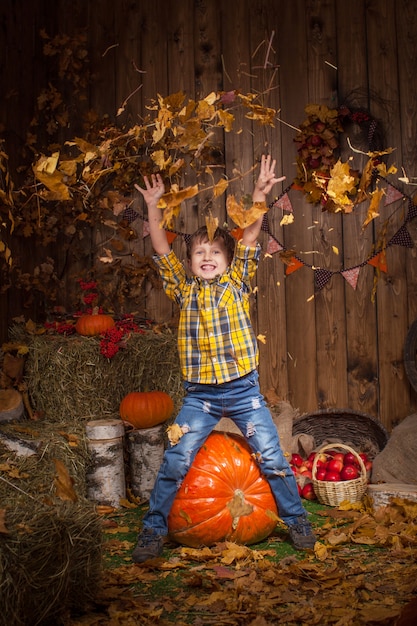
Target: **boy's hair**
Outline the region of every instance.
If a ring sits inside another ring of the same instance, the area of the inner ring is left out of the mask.
[[[232,235],[225,229],[218,227],[215,232],[212,241],[220,241],[225,247],[228,262],[231,263],[234,255],[236,242]],[[191,260],[191,254],[193,246],[198,243],[204,243],[209,241],[209,238],[206,226],[202,226],[191,235],[187,242],[186,250],[187,258]]]

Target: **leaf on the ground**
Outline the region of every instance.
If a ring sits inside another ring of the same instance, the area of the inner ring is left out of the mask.
[[[68,471],[63,462],[58,459],[54,459],[54,462],[56,470],[56,476],[54,480],[54,484],[57,497],[65,501],[69,501],[76,502],[78,498],[77,494],[74,488],[74,479],[70,476]]]

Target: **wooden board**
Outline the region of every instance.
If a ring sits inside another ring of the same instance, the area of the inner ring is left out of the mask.
[[[343,235],[342,266],[347,269],[356,268],[359,273],[356,288],[346,281],[344,287],[347,342],[347,364],[348,406],[354,406],[360,411],[374,415],[378,415],[377,356],[376,310],[371,301],[373,274],[371,267],[357,267],[369,256],[373,243],[373,233],[371,228],[362,232],[362,225],[366,215],[367,207],[363,203],[355,207],[351,214],[343,216]],[[336,10],[338,41],[337,71],[339,91],[339,105],[346,104],[354,109],[363,107],[367,109],[367,70],[363,60],[366,56],[365,9],[362,0],[354,0],[354,3],[339,3]],[[347,143],[347,135],[342,137],[342,149],[341,154],[343,161],[353,157],[352,166],[361,172],[367,160],[361,155],[353,154]],[[355,136],[349,139],[356,145]],[[351,24],[349,28],[343,28],[347,23]]]
[[[406,249],[401,246],[391,246],[387,251],[388,272],[378,281],[377,296],[378,341],[378,374],[380,389],[385,391],[379,397],[379,413],[382,423],[390,428],[397,413],[404,414],[409,404],[409,387],[403,364],[403,347],[407,329],[406,319],[403,312],[407,310],[406,261]],[[401,162],[401,134],[398,96],[399,92],[398,75],[397,42],[391,27],[395,19],[397,9],[390,0],[373,0],[367,4],[367,37],[374,42],[372,49],[368,50],[369,89],[372,96],[372,112],[375,117],[382,118],[385,124],[385,136],[388,146],[396,148],[395,155],[390,161]],[[402,211],[391,213],[392,206],[386,207],[391,214],[387,234],[388,239],[393,236],[403,223]],[[375,228],[382,229],[387,218],[381,209],[381,218],[375,219]]]
[[[296,154],[294,142],[295,132],[288,124],[296,127],[305,117],[304,107],[309,101],[308,76],[305,71],[307,64],[307,24],[305,14],[305,3],[300,0],[282,3],[280,7],[277,34],[277,52],[280,69],[280,82],[283,86],[281,96],[281,118],[286,123],[281,125],[283,174],[287,176],[288,183],[294,179]],[[304,267],[285,277],[288,386],[288,401],[303,412],[317,409],[316,385],[317,377],[316,346],[316,326],[314,302],[308,300],[314,293],[314,280],[313,273]],[[311,231],[312,219],[311,209],[299,192],[293,192],[291,198],[295,219],[294,223],[283,229],[284,246],[289,250],[302,251],[311,251],[313,247]],[[289,87],[294,84],[298,85],[296,91]]]

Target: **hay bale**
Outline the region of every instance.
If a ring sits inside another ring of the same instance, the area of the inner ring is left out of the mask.
[[[0,626],[19,626],[56,625],[60,619],[82,610],[95,597],[101,577],[102,567],[102,537],[100,520],[91,505],[84,503],[72,503],[62,502],[49,506],[27,497],[15,498],[14,505],[6,507],[4,522],[7,532],[0,533],[0,588],[2,609],[0,613]]]
[[[51,421],[81,421],[108,418],[115,418],[118,414],[120,401],[129,391],[161,390],[169,393],[178,407],[182,394],[182,387],[177,348],[176,338],[172,333],[164,332],[143,331],[142,333],[133,333],[124,340],[124,346],[111,360],[100,355],[100,339],[95,337],[43,335],[25,337],[29,350],[25,372],[25,378],[32,406],[44,418]]]
[[[7,502],[13,502],[18,492],[22,492],[38,498],[49,498],[54,491],[54,481],[56,474],[55,460],[60,461],[66,468],[73,481],[73,487],[76,493],[81,499],[86,496],[87,474],[91,460],[88,452],[85,425],[72,422],[71,424],[27,421],[16,424],[6,424],[0,426],[0,435],[4,435],[6,442],[0,437],[0,499],[3,505]],[[20,455],[9,449],[7,439],[12,439],[26,443],[28,447],[33,446],[33,455]]]

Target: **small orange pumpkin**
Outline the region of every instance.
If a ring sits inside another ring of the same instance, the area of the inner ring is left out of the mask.
[[[245,439],[238,435],[213,431],[199,451],[177,493],[168,517],[169,537],[178,543],[193,547],[209,546],[225,540],[247,545],[260,542],[273,532],[278,520],[277,506],[268,482],[261,472]]]
[[[156,390],[147,392],[131,392],[122,399],[119,409],[120,417],[131,424],[137,429],[143,429],[155,426],[165,421],[171,417],[174,407],[173,399],[165,392]]]
[[[80,316],[76,323],[75,327],[78,334],[85,336],[96,336],[102,334],[115,326],[115,321],[110,315],[102,314],[87,314]]]

